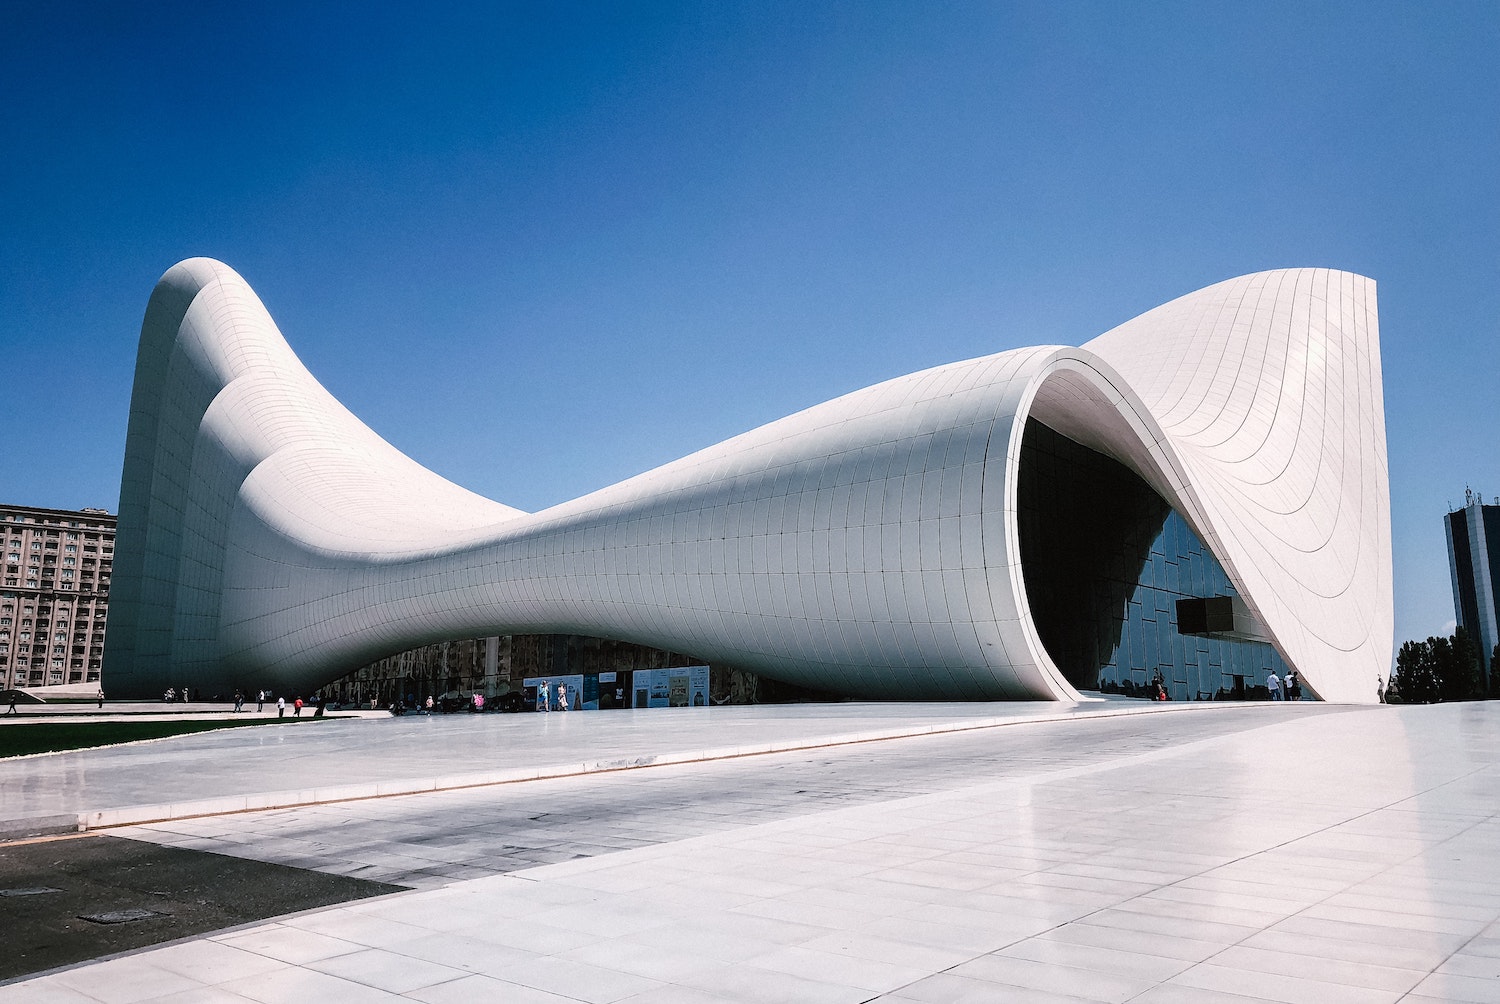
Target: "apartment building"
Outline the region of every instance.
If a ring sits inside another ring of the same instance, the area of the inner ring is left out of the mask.
[[[60,510],[0,504],[0,690],[100,683],[117,517],[102,509]]]

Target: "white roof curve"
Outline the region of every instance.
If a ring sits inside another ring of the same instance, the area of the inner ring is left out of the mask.
[[[1374,283],[1353,274],[1317,269],[1281,270],[1230,280],[1164,305],[1077,348],[1040,346],[939,366],[845,395],[570,502],[531,515],[475,495],[410,461],[343,408],[301,365],[253,290],[228,266],[194,258],[167,271],[147,307],[132,401],[106,662],[112,689],[145,693],[192,678],[208,686],[314,687],[374,658],[430,641],[503,632],[584,633],[655,645],[837,692],[881,697],[1076,699],[1035,634],[1021,570],[1015,495],[1021,440],[1028,416],[1133,468],[1186,517],[1219,559],[1286,659],[1322,698],[1366,702],[1389,662],[1392,634],[1389,511]]]

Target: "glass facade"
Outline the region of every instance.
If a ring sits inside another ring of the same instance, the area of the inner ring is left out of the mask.
[[[1465,506],[1445,516],[1457,624],[1479,645],[1482,663],[1489,679],[1493,674],[1492,656],[1500,638],[1500,499],[1493,505],[1487,505],[1471,492],[1466,492]]]
[[[1477,640],[1479,632],[1470,627],[1480,625],[1478,598],[1473,557],[1470,546],[1467,508],[1447,514],[1449,537],[1451,544],[1454,581],[1456,590],[1455,601],[1458,622]]]
[[[1207,635],[1185,635],[1178,632],[1176,602],[1183,599],[1238,595],[1221,566],[1184,519],[1142,479],[1120,463],[1064,437],[1041,423],[1030,419],[1024,436],[1018,486],[1018,516],[1023,574],[1032,615],[1045,648],[1070,682],[1080,689],[1145,689],[1159,672],[1173,700],[1236,697],[1257,686],[1263,688],[1269,670],[1284,678],[1288,667],[1270,643]]]

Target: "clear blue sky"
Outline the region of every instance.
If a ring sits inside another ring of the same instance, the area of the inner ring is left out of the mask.
[[[1392,484],[1398,641],[1443,630],[1453,618],[1441,515],[1467,484],[1500,496],[1500,3],[1145,3],[375,4],[37,4],[0,2],[0,501],[115,510],[139,318],[157,276],[185,256],[216,256],[247,277],[313,373],[371,427],[426,466],[487,496],[531,511],[582,494],[832,396],[926,366],[1038,342],[1077,344],[1152,306],[1227,277],[1285,265],[1342,267],[1379,280]]]

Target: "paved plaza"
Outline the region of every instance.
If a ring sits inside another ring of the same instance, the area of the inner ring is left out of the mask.
[[[1500,705],[1353,708],[1314,704],[1172,706],[1100,701],[1078,706],[864,705],[337,721],[287,729],[255,729],[6,762],[0,769],[5,813],[14,820],[134,810],[142,822],[105,833],[409,887],[413,890],[299,913],[0,986],[3,1001],[514,1001],[518,1002],[1405,1001],[1500,1000]],[[170,811],[271,792],[304,794],[253,812]],[[421,783],[428,789],[371,798],[369,786]],[[661,765],[619,771],[630,759]]]
[[[130,745],[0,762],[0,829],[44,833],[199,815],[494,784],[647,765],[689,762],[926,733],[986,728],[1017,723],[1188,711],[1188,707],[1117,700],[1076,704],[1038,703],[823,704],[675,709],[664,719],[661,711],[500,715],[407,715],[397,719],[384,712],[313,722],[305,708],[309,731],[250,729],[177,737],[162,745]],[[113,708],[92,720],[182,717],[153,704]],[[232,714],[220,706],[187,706],[189,717],[230,718]],[[275,718],[273,706],[261,713],[246,711],[241,718]],[[0,727],[26,727],[26,721],[0,718]]]

